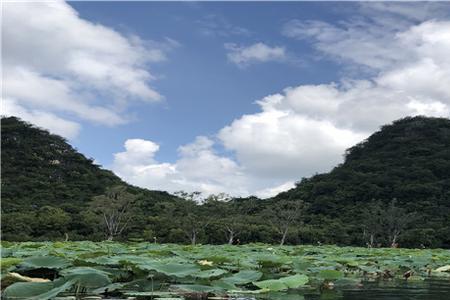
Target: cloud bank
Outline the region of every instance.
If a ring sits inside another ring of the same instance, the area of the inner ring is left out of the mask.
[[[210,137],[200,136],[190,143],[179,147],[177,161],[161,162],[156,158],[161,146],[151,140],[129,139],[125,141],[123,151],[115,154],[111,169],[128,182],[147,188],[174,191],[200,191],[206,194],[223,192],[244,196],[252,194],[267,197],[292,187],[301,177],[327,171],[340,162],[345,149],[364,139],[380,126],[407,115],[450,116],[450,21],[448,3],[361,3],[358,16],[332,24],[316,20],[289,20],[280,31],[290,41],[312,45],[317,59],[330,60],[342,66],[342,76],[338,81],[312,85],[298,84],[256,101],[258,112],[239,116]],[[82,19],[74,9],[64,2],[5,3],[3,7],[3,79],[2,114],[15,115],[66,137],[73,138],[79,134],[82,120],[108,126],[121,125],[129,120],[128,106],[134,102],[156,102],[164,98],[150,84],[156,77],[148,69],[148,65],[166,60],[166,54],[175,44],[170,40],[158,43],[123,34],[111,28]],[[240,67],[271,61],[289,62],[286,47],[258,43],[245,45],[226,44],[228,60]],[[249,33],[229,24],[216,25],[210,21],[207,25],[222,36],[238,35],[245,36]]]
[[[162,96],[148,84],[155,77],[147,69],[147,64],[166,60],[165,47],[149,41],[145,41],[136,36],[126,36],[111,28],[82,19],[72,7],[61,1],[49,1],[45,2],[12,2],[3,4],[2,58],[3,72],[2,114],[13,114],[69,138],[75,137],[79,132],[81,126],[77,120],[84,120],[109,126],[122,124],[128,121],[126,106],[131,101],[141,101],[152,102],[161,100]]]
[[[280,93],[268,96],[256,102],[260,109],[258,113],[243,115],[224,127],[212,138],[199,137],[195,142],[179,148],[179,160],[170,164],[154,162],[139,163],[135,172],[127,169],[128,163],[117,159],[117,155],[126,156],[134,151],[126,146],[126,152],[117,154],[113,169],[131,182],[144,186],[157,189],[199,191],[206,193],[227,192],[234,195],[245,195],[254,194],[264,197],[270,196],[289,188],[302,177],[329,170],[341,161],[345,149],[366,138],[381,125],[406,116],[419,115],[450,117],[450,22],[448,16],[441,16],[440,10],[431,5],[426,13],[414,14],[415,10],[405,5],[382,3],[370,7],[365,3],[360,10],[366,14],[364,18],[333,24],[313,20],[307,21],[292,20],[286,23],[282,31],[286,37],[313,44],[320,59],[329,59],[341,64],[346,71],[338,82],[288,87]],[[230,46],[229,59],[239,65],[280,56],[284,52],[262,45],[246,47]],[[226,148],[228,155],[219,155],[214,149],[220,145]],[[419,12],[424,7],[413,5]],[[148,154],[155,152],[155,147],[148,150]]]

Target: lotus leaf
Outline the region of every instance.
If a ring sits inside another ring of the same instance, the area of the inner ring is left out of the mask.
[[[64,258],[52,256],[40,256],[38,257],[33,257],[25,259],[20,265],[20,268],[27,269],[36,269],[40,268],[55,269],[62,269],[68,267],[70,264],[70,262]]]
[[[229,277],[223,278],[225,282],[233,284],[240,285],[246,284],[257,280],[262,277],[262,273],[258,271],[248,270],[244,270],[237,273],[236,273]]]
[[[345,275],[341,272],[336,270],[323,270],[319,272],[319,277],[320,277],[326,280],[336,280],[341,278]]]
[[[57,282],[45,282],[41,283],[33,282],[19,282],[12,285],[6,288],[3,294],[3,299],[8,300],[20,300],[24,299],[33,300],[45,300],[50,299],[65,291],[69,289],[74,285],[75,281],[69,281],[65,282],[59,281]]]
[[[76,281],[78,285],[88,288],[94,288],[92,289],[103,287],[108,285],[112,283],[108,276],[108,273],[100,270],[88,267],[77,267],[73,268],[70,268],[62,271],[61,274],[65,278],[69,280]]]

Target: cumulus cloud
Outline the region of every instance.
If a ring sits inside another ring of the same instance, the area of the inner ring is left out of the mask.
[[[276,46],[272,47],[264,43],[257,43],[247,46],[240,46],[236,44],[232,43],[228,43],[224,45],[228,51],[227,56],[229,61],[241,67],[243,67],[253,63],[273,61],[280,61],[286,59],[286,52],[284,47]]]
[[[340,162],[342,154],[347,147],[362,140],[366,136],[347,129],[340,128],[330,121],[323,119],[313,119],[289,106],[288,99],[285,95],[278,94],[266,98],[260,102],[262,112],[250,115],[245,115],[220,131],[218,135],[225,146],[236,153],[237,160],[246,167],[247,172],[259,177],[265,177],[275,179],[291,180],[302,175],[310,175],[316,172],[328,171],[331,166]]]
[[[11,116],[19,116],[23,119],[33,124],[38,126],[49,130],[53,133],[63,136],[67,138],[74,138],[78,135],[81,128],[79,124],[75,122],[69,121],[59,117],[51,113],[37,109],[32,110],[28,110],[15,102],[14,100],[6,98],[2,99],[1,107],[2,115]]]
[[[344,150],[367,137],[380,126],[406,116],[419,115],[450,117],[450,21],[432,6],[428,6],[427,13],[414,15],[410,9],[398,4],[376,4],[376,10],[368,10],[366,4],[360,8],[367,16],[334,24],[313,20],[307,22],[295,20],[288,22],[283,30],[285,36],[310,43],[317,49],[318,57],[330,59],[342,64],[344,71],[341,80],[315,85],[299,85],[286,88],[282,92],[268,96],[256,102],[259,107],[258,112],[241,116],[219,131],[216,136],[219,142],[201,139],[188,146],[180,148],[180,159],[171,165],[173,172],[169,177],[170,186],[161,186],[171,190],[179,190],[189,185],[189,189],[199,190],[211,183],[209,191],[226,192],[236,195],[255,194],[262,196],[270,196],[290,187],[302,177],[329,170],[342,161]],[[267,57],[261,54],[253,56],[243,48],[235,45],[230,48],[236,63],[243,64],[257,60],[253,57]],[[233,154],[234,158],[220,156],[213,149],[221,144]],[[359,69],[361,73],[345,73],[346,68]]]
[[[221,156],[215,153],[213,146],[214,142],[210,139],[203,136],[198,136],[195,141],[187,145],[179,147],[179,159],[174,163],[159,163],[154,157],[160,146],[151,141],[139,139],[130,139],[125,142],[125,151],[114,154],[114,161],[112,167],[113,171],[130,183],[152,189],[167,190],[173,192],[182,190],[191,192],[198,191],[205,193],[206,195],[219,193],[225,191],[233,191],[234,194],[243,195],[250,193],[245,188],[247,180],[236,162],[229,158]]]
[[[172,45],[169,41],[159,44],[149,41],[145,41],[136,36],[126,36],[111,28],[82,19],[71,6],[61,1],[48,1],[46,2],[10,2],[3,5],[2,57],[3,71],[3,97],[14,101],[16,113],[28,111],[18,116],[30,121],[34,121],[29,116],[43,113],[65,119],[69,116],[72,120],[67,120],[65,124],[74,123],[81,119],[111,126],[127,122],[125,103],[132,100],[152,102],[160,100],[162,96],[148,84],[154,77],[146,67],[149,63],[166,60],[165,51]],[[77,132],[71,127],[68,132],[62,131],[57,132],[67,137],[72,137]],[[51,125],[41,119],[41,125],[51,129]]]

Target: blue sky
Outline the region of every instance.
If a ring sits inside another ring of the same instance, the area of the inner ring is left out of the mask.
[[[2,105],[3,114],[14,115],[66,137],[76,148],[131,183],[151,189],[201,191],[206,195],[223,192],[234,195],[256,195],[266,197],[287,189],[303,177],[327,171],[340,162],[345,149],[364,139],[384,124],[409,115],[450,116],[450,60],[450,3],[262,2],[69,2],[56,1],[51,3],[5,3],[3,43],[4,90]]]
[[[156,155],[159,159],[173,161],[177,158],[177,147],[190,142],[198,135],[213,135],[232,120],[244,114],[257,112],[258,108],[253,102],[269,94],[276,93],[288,86],[303,84],[318,84],[337,80],[339,69],[335,62],[327,60],[314,61],[314,53],[309,43],[294,41],[282,35],[281,30],[285,22],[295,18],[308,19],[312,17],[336,23],[343,15],[351,13],[349,9],[353,4],[330,8],[329,3],[285,3],[281,4],[267,3],[165,3],[139,2],[135,3],[93,2],[72,2],[72,6],[79,12],[82,18],[111,27],[128,34],[136,34],[144,39],[162,41],[167,38],[177,41],[180,45],[168,53],[168,60],[149,66],[159,77],[152,84],[165,98],[163,103],[138,105],[134,109],[137,121],[107,131],[103,126],[88,126],[83,134],[72,141],[82,152],[92,156],[105,165],[109,165],[113,158],[110,152],[117,152],[122,149],[124,140],[131,137],[145,138],[159,143],[163,149]],[[251,44],[262,41],[270,45],[284,45],[297,62],[271,62],[240,68],[227,60],[225,43]],[[97,144],[99,137],[103,143]]]

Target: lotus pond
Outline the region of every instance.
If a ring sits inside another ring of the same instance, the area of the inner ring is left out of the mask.
[[[333,299],[450,299],[450,251],[439,249],[371,249],[351,247],[323,246],[274,246],[259,244],[234,246],[224,245],[220,246],[206,245],[191,246],[142,243],[88,242],[2,243],[1,249],[2,299],[60,299],[138,299],[284,299],[288,300]]]

